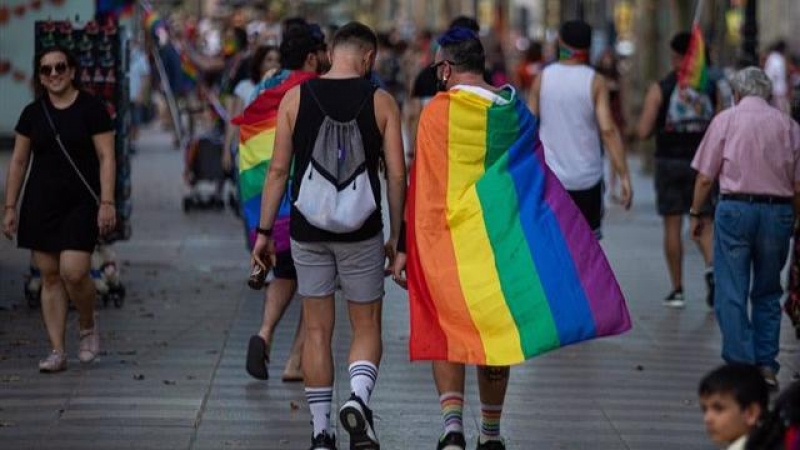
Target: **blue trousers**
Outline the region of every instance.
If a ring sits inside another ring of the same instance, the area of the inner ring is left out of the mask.
[[[723,200],[716,208],[714,242],[715,310],[722,336],[722,356],[725,361],[746,363],[769,367],[777,372],[779,365],[776,359],[778,354],[781,317],[781,299],[783,292],[780,275],[787,258],[794,224],[794,212],[791,204],[770,204]]]

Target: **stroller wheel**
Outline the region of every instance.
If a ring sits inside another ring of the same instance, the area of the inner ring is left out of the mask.
[[[187,197],[188,198],[184,198],[182,204],[182,208],[184,213],[189,213],[193,205],[191,199]]]
[[[223,199],[221,198],[215,198],[213,201],[213,207],[217,210],[222,210],[225,208],[225,204]]]
[[[121,308],[124,303],[124,296],[119,293],[116,292],[108,295],[116,308]]]

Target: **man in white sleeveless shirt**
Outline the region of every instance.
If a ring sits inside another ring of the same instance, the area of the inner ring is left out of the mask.
[[[583,21],[568,21],[562,25],[559,34],[559,61],[545,68],[539,77],[534,81],[529,98],[530,109],[540,119],[540,135],[545,151],[545,158],[548,165],[570,194],[596,235],[600,238],[603,209],[603,148],[607,149],[613,168],[619,174],[621,191],[620,202],[626,209],[630,208],[633,195],[622,141],[611,111],[608,86],[604,77],[593,70],[588,64],[592,32],[591,27]]]

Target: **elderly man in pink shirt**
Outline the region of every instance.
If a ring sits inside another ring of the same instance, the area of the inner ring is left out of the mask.
[[[780,274],[787,259],[789,245],[800,197],[800,127],[790,117],[769,105],[771,82],[761,69],[750,67],[737,72],[733,81],[737,105],[719,114],[712,122],[691,164],[698,172],[692,206],[692,236],[700,236],[703,225],[696,214],[708,195],[715,179],[719,179],[721,195],[716,212],[714,235],[715,310],[722,336],[722,356],[726,361],[754,364],[760,367],[765,379],[772,389],[777,389],[778,356],[781,315],[780,299],[783,293]],[[748,316],[748,296],[753,315]]]

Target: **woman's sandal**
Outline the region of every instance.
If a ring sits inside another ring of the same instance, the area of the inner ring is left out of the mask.
[[[260,335],[254,335],[249,339],[246,361],[246,370],[248,374],[257,379],[262,380],[268,380],[269,376],[267,368],[269,361],[269,357],[267,353],[266,342]]]

